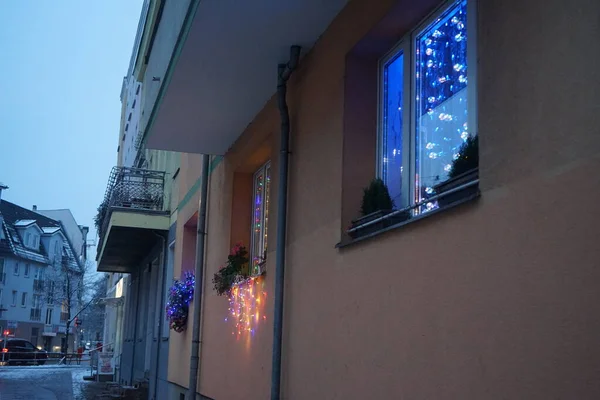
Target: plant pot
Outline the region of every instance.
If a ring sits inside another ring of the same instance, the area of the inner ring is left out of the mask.
[[[353,220],[351,225],[351,229],[358,228],[352,231],[348,230],[348,233],[352,239],[367,235],[381,230],[385,228],[402,222],[410,218],[410,211],[405,211],[388,217],[371,224],[367,223],[374,221],[387,215],[395,211],[396,210],[380,210],[375,212]]]
[[[473,181],[479,178],[478,172],[478,168],[470,170],[454,178],[449,179],[435,186],[434,185],[435,194],[440,194],[457,188],[465,184]],[[464,188],[439,198],[437,201],[440,208],[450,205],[465,198],[475,195],[479,191],[477,183]]]

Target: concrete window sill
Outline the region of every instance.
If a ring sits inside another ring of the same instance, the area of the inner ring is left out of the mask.
[[[383,234],[417,222],[427,218],[429,218],[461,205],[473,202],[480,197],[480,192],[478,189],[476,193],[462,198],[452,203],[426,213],[413,217],[401,222],[364,235],[353,238],[347,238],[336,244],[334,248],[342,249],[373,238]]]

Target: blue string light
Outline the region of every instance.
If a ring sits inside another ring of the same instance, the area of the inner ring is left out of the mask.
[[[195,275],[191,272],[185,272],[183,280],[175,280],[169,291],[169,297],[166,308],[166,315],[170,322],[169,327],[179,333],[185,330],[189,310],[189,306],[193,299],[195,283]]]

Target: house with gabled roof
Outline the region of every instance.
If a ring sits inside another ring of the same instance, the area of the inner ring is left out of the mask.
[[[81,301],[84,265],[60,221],[53,219],[0,198],[0,325],[2,334],[29,340],[36,346],[51,352],[65,351],[67,323],[82,305]],[[68,346],[69,351],[74,351],[77,338],[72,325],[69,329],[70,336]]]

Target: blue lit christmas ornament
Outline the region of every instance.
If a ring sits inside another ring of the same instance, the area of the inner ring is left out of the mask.
[[[195,277],[193,273],[185,271],[183,280],[175,280],[172,287],[169,290],[169,297],[166,308],[166,313],[169,323],[170,328],[179,333],[184,331],[187,323],[189,305],[193,300],[195,281]]]

